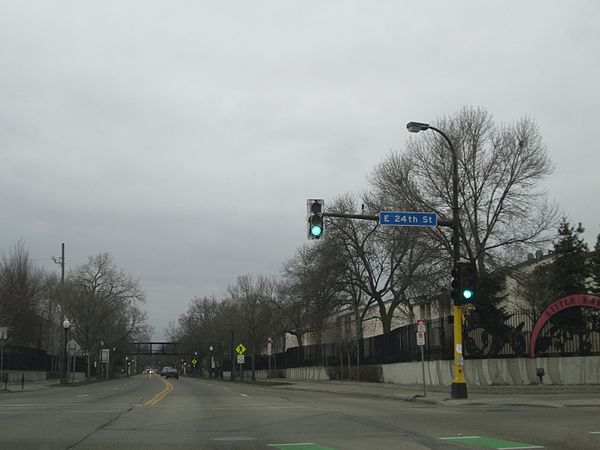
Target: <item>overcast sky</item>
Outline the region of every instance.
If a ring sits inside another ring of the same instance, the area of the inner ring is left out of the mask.
[[[404,124],[410,120],[431,121],[469,105],[486,107],[498,122],[511,122],[525,115],[536,120],[557,170],[546,182],[550,200],[555,201],[571,222],[583,222],[591,246],[600,231],[598,178],[600,157],[600,2],[594,1],[376,1],[199,1],[27,2],[4,0],[0,1],[0,249],[5,253],[20,238],[43,269],[59,271],[49,258],[60,255],[60,244],[65,241],[67,270],[86,261],[88,255],[109,251],[117,265],[139,279],[147,295],[147,310],[158,340],[170,321],[176,321],[194,296],[221,295],[240,273],[274,274],[306,239],[305,212],[307,197],[331,199],[342,193],[367,188],[366,175],[392,150],[403,150],[408,137]]]

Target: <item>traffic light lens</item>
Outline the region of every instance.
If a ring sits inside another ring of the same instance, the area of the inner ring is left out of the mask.
[[[467,289],[463,291],[463,296],[465,299],[469,299],[473,297],[473,291]]]
[[[322,233],[322,227],[317,225],[315,225],[311,227],[310,231],[312,236],[320,236]]]

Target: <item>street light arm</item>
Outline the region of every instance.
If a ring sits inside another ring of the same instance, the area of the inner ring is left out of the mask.
[[[453,192],[452,207],[453,213],[452,222],[453,234],[452,232],[453,255],[453,267],[456,267],[458,262],[460,259],[460,239],[459,234],[460,220],[459,216],[460,212],[458,194],[458,156],[455,148],[449,137],[441,130],[433,126],[429,125],[428,128],[440,134],[445,140],[450,148],[451,152],[453,167],[452,176]]]

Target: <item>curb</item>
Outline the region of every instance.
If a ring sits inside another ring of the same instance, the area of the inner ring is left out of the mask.
[[[464,405],[475,406],[523,407],[550,408],[557,408],[577,407],[577,404],[569,405],[568,406],[552,402],[522,401],[524,402],[512,401],[503,402],[501,401],[487,401],[478,399],[472,400],[467,399],[465,400],[459,399],[455,400],[449,398],[439,399],[423,397],[422,394],[412,395],[370,393],[342,391],[327,389],[313,389],[306,387],[290,387],[280,385],[273,388],[295,391],[311,392],[316,393],[324,393],[352,397],[371,398],[384,399],[443,406],[455,407]],[[591,406],[589,405],[578,405],[581,406]]]

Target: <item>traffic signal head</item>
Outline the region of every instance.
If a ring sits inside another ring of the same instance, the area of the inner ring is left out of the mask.
[[[475,302],[477,289],[477,272],[475,263],[472,263],[459,263],[460,279],[460,290],[459,301],[463,304],[472,304]]]
[[[318,239],[322,236],[324,229],[323,213],[324,199],[308,199],[307,202],[307,211],[308,233],[308,239]]]
[[[473,304],[476,300],[477,284],[477,272],[475,263],[467,262],[459,262],[456,267],[452,270],[451,297],[455,305]]]

